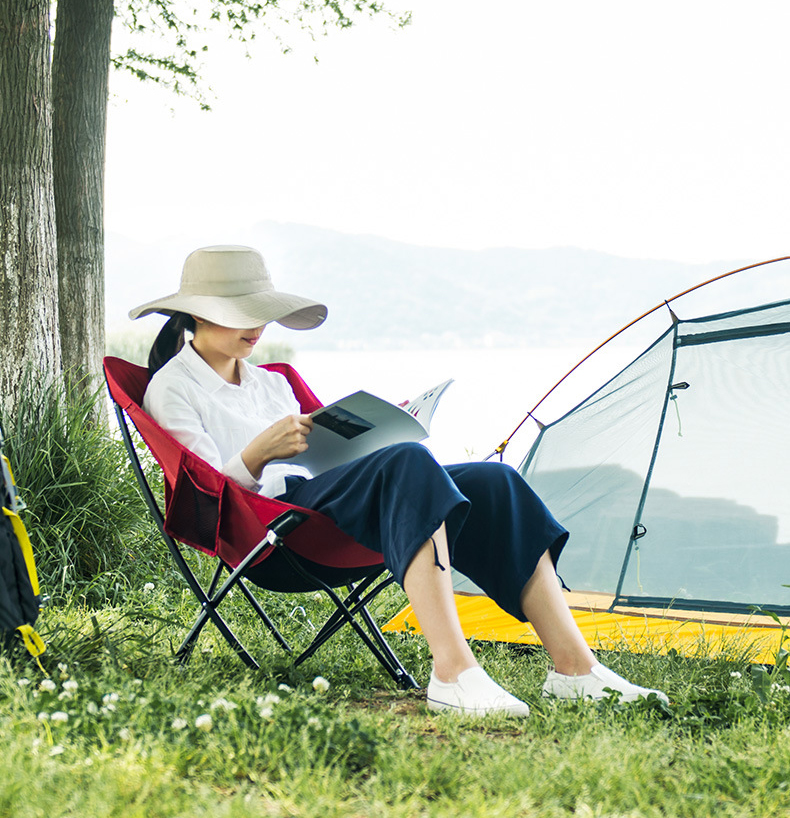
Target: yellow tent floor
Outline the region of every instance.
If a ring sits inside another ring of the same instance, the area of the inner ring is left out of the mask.
[[[575,619],[591,649],[624,650],[664,654],[673,648],[685,656],[717,656],[768,664],[773,663],[784,638],[784,626],[790,625],[790,619],[782,619],[780,625],[772,617],[757,614],[748,616],[697,611],[692,612],[656,609],[624,608],[608,613],[613,597],[606,594],[571,592],[565,594]],[[467,639],[538,645],[540,641],[531,625],[520,622],[503,611],[489,598],[481,596],[456,595],[455,599],[464,633]],[[407,606],[383,627],[385,631],[407,630],[419,633],[420,629],[411,607]]]

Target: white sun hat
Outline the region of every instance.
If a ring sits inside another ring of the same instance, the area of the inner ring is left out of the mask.
[[[276,322],[288,328],[300,330],[312,329],[324,322],[328,311],[325,305],[303,297],[275,290],[263,258],[259,252],[250,247],[230,245],[220,245],[198,249],[189,255],[184,264],[179,291],[137,307],[128,313],[132,320],[154,313],[172,315],[176,312],[186,313],[225,327],[237,329],[252,329],[271,322]]]

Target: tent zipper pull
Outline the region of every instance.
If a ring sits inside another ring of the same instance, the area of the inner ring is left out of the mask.
[[[678,425],[678,437],[682,437],[682,423],[676,394],[674,394],[675,390],[684,390],[689,388],[690,384],[686,382],[680,382],[676,384],[673,384],[668,388],[671,393],[669,397],[675,407]]]

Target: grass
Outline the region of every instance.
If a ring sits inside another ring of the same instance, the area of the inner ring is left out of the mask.
[[[57,607],[43,615],[40,626],[48,642],[46,682],[34,666],[20,657],[0,662],[0,738],[11,762],[0,795],[0,814],[19,816],[75,814],[169,816],[189,814],[300,816],[346,815],[439,816],[587,816],[784,815],[790,810],[790,694],[779,684],[760,700],[749,667],[715,659],[662,658],[613,653],[600,658],[644,684],[662,684],[674,701],[669,710],[655,704],[572,704],[541,700],[537,695],[547,663],[547,655],[490,644],[474,645],[488,670],[531,704],[533,713],[526,721],[491,716],[478,722],[428,713],[421,694],[397,691],[347,633],[299,668],[291,668],[268,635],[257,632],[239,604],[240,631],[254,642],[266,671],[248,671],[209,630],[201,637],[200,648],[186,669],[173,664],[172,652],[194,610],[178,587],[156,585],[152,590],[134,589],[123,605],[96,610],[77,605]],[[421,636],[396,637],[401,654],[422,682],[430,669]],[[304,594],[298,600],[277,598],[284,607],[298,601],[312,621],[329,612],[326,603]],[[332,684],[326,693],[312,689],[313,677],[323,675]],[[306,628],[304,616],[291,618],[292,638]],[[392,593],[379,614],[400,604],[400,594]],[[31,799],[29,781],[36,780],[36,798]]]
[[[239,594],[227,600],[229,619],[265,669],[254,673],[237,660],[211,627],[205,629],[189,666],[179,666],[172,657],[195,613],[195,605],[152,534],[114,438],[92,424],[67,420],[86,411],[39,395],[29,401],[43,405],[36,426],[40,446],[22,436],[23,422],[9,436],[15,458],[24,455],[30,462],[16,473],[30,508],[26,513],[46,590],[59,589],[36,625],[48,644],[43,673],[22,652],[0,658],[0,739],[5,755],[0,795],[0,817],[85,815],[162,818],[181,816],[450,816],[619,816],[790,816],[790,676],[783,650],[772,669],[751,665],[740,644],[722,656],[638,655],[622,650],[601,654],[601,660],[638,683],[666,689],[673,704],[559,703],[538,697],[548,662],[545,652],[483,642],[472,645],[489,673],[533,707],[529,720],[465,719],[427,712],[422,692],[399,692],[351,633],[343,632],[297,669],[247,611]],[[262,595],[268,610],[283,621],[287,638],[304,644],[331,608],[316,594]],[[422,637],[403,634],[392,637],[403,661],[421,683],[426,683],[431,662]],[[373,604],[378,620],[387,619],[405,603],[403,593],[393,587]],[[196,554],[190,559],[201,576],[211,570],[208,560]],[[312,686],[317,675],[330,681],[326,692]]]
[[[119,601],[137,571],[154,571],[162,564],[155,547],[156,531],[140,512],[140,497],[120,439],[110,434],[97,408],[104,395],[104,389],[83,398],[57,384],[44,388],[31,383],[23,388],[24,397],[14,417],[2,418],[6,452],[13,466],[21,497],[28,507],[24,520],[33,545],[43,586],[55,601],[65,601],[75,594],[98,603]]]

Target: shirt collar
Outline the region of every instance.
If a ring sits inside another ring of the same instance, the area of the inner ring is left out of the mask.
[[[208,392],[213,393],[224,387],[232,387],[236,384],[230,384],[223,378],[195,351],[190,342],[186,342],[179,353],[178,357],[198,383]],[[239,369],[241,386],[245,387],[254,378],[249,371],[250,366],[245,360],[239,360]]]
[[[256,368],[243,359],[238,359],[240,379],[242,389],[255,381],[255,377],[252,370]]]

